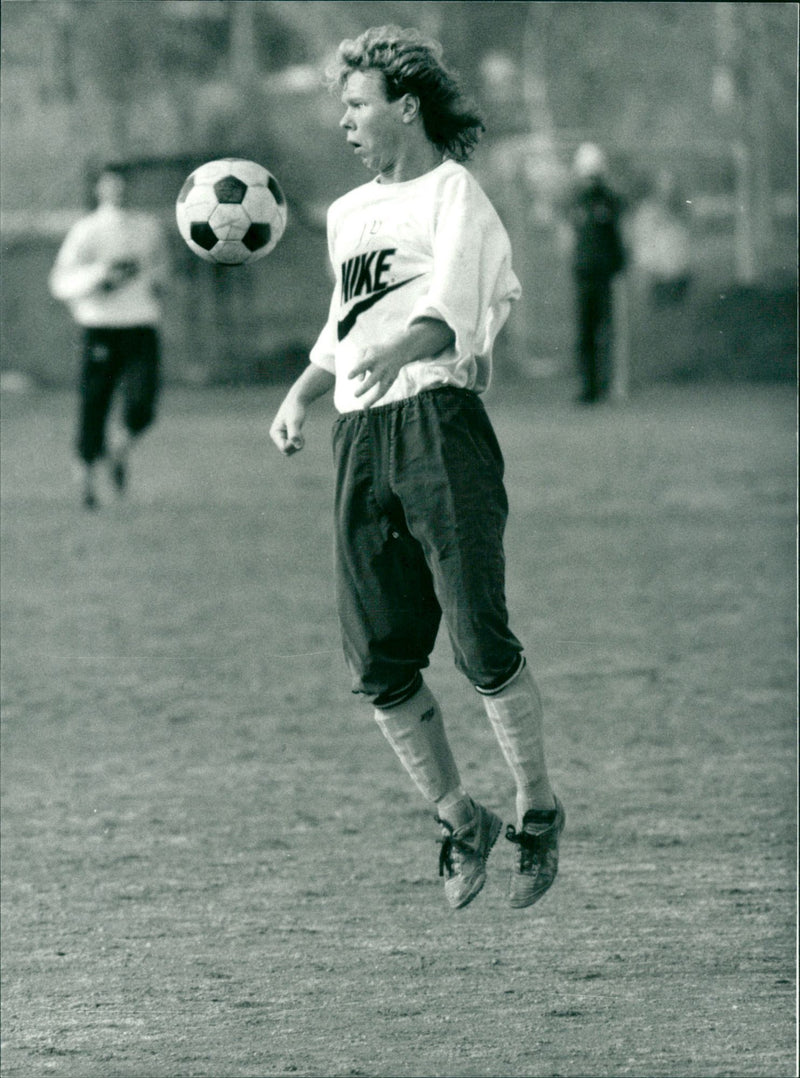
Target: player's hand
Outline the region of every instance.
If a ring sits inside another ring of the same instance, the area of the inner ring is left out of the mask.
[[[100,286],[103,291],[110,292],[118,289],[139,274],[139,264],[135,259],[114,261],[108,268]]]
[[[353,394],[358,398],[363,398],[366,405],[371,406],[388,392],[408,358],[398,347],[386,346],[370,346],[364,349],[358,362],[349,372],[348,379],[357,379],[359,383]]]
[[[277,413],[270,428],[270,436],[277,447],[284,455],[289,456],[299,451],[304,447],[305,441],[301,431],[305,417],[305,410],[297,406],[284,401]]]

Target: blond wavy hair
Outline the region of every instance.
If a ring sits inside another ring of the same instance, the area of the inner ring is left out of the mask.
[[[394,101],[408,93],[418,98],[424,129],[428,139],[448,157],[460,162],[468,159],[485,129],[483,119],[472,103],[465,99],[455,74],[446,68],[442,60],[442,45],[414,29],[389,25],[370,28],[354,39],[346,39],[339,45],[336,61],[327,73],[331,88],[343,87],[352,72],[378,71],[382,75],[388,101]]]

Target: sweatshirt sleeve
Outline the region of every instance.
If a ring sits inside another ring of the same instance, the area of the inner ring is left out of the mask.
[[[67,234],[59,251],[49,277],[49,288],[54,298],[64,302],[79,300],[93,293],[103,280],[107,271],[105,264],[93,257],[89,240],[83,223],[79,222]]]
[[[442,185],[435,203],[433,223],[433,270],[429,290],[416,302],[408,322],[424,317],[441,318],[455,333],[457,354],[481,356],[490,352],[495,336],[507,318],[511,302],[520,295],[520,286],[511,266],[511,249],[507,233],[491,203],[471,176],[465,170]]]

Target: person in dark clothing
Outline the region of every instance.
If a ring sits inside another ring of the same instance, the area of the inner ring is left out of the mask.
[[[572,234],[572,267],[577,307],[577,357],[582,389],[578,400],[582,403],[596,403],[608,397],[612,378],[613,278],[625,268],[626,257],[621,235],[620,220],[623,208],[622,200],[609,186],[605,157],[601,150],[593,144],[587,143],[579,147],[574,160],[576,184],[568,206],[567,215]]]

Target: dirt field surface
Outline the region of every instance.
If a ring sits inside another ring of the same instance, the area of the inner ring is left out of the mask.
[[[128,499],[83,512],[70,479],[73,396],[44,392],[4,396],[2,417],[3,637],[3,1077],[8,1078],[266,1078],[270,1076],[779,1076],[796,1074],[795,997],[795,405],[793,387],[659,388],[597,411],[578,410],[561,390],[533,385],[486,398],[506,455],[511,512],[507,542],[509,606],[545,699],[550,770],[568,812],[559,880],[541,905],[515,912],[505,902],[512,846],[498,842],[481,898],[458,914],[447,909],[437,874],[438,829],[347,681],[334,613],[331,576],[329,409],[322,403],[310,420],[306,452],[285,461],[267,440],[279,390],[168,391],[159,423],[138,450]],[[459,764],[469,790],[512,822],[513,785],[476,695],[454,670],[444,632],[427,678],[442,702]]]

